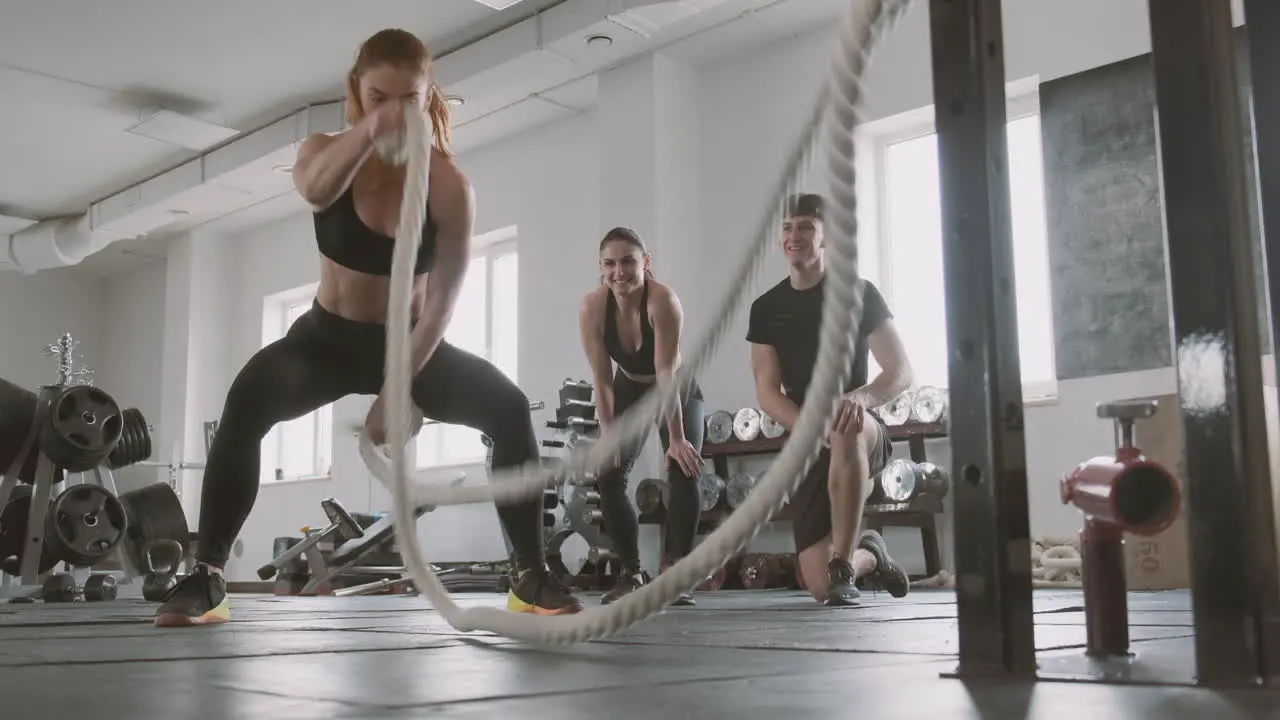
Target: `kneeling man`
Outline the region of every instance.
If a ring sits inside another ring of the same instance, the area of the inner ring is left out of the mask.
[[[890,556],[884,540],[875,530],[857,534],[865,502],[875,485],[869,479],[884,468],[892,452],[887,427],[873,411],[910,387],[911,367],[885,301],[873,283],[862,280],[862,310],[851,373],[824,448],[790,502],[793,510],[793,532],[800,570],[810,594],[828,606],[856,605],[860,594],[855,585],[857,577],[873,575],[893,597],[904,597],[910,588],[906,573]],[[781,246],[789,267],[789,276],[757,298],[751,305],[748,334],[758,407],[791,431],[810,383],[818,353],[824,289],[823,227],[824,199],[811,193],[791,197],[781,231]],[[867,382],[869,350],[882,370],[871,382]]]

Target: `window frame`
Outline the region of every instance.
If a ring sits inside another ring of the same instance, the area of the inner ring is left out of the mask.
[[[334,433],[333,406],[328,404],[294,421],[306,419],[310,420],[313,448],[310,472],[295,476],[283,476],[282,459],[285,455],[283,422],[274,426],[263,441],[263,459],[271,462],[262,462],[261,481],[269,483],[283,483],[322,480],[331,478],[334,459],[333,440]],[[263,299],[263,327],[262,348],[285,337],[291,324],[289,317],[291,311],[299,307],[308,308],[314,301],[320,283],[310,283],[303,286],[272,294]]]
[[[495,299],[494,266],[499,259],[513,255],[519,263],[518,239],[515,226],[509,226],[473,238],[473,247],[468,263],[483,258],[485,274],[484,353],[475,353],[493,364],[495,344]],[[483,449],[476,457],[443,458],[440,451],[443,444],[443,433],[447,425],[427,420],[413,444],[414,466],[417,471],[428,471],[482,465],[486,462],[487,452]],[[518,379],[519,355],[517,348],[515,375],[514,381]]]
[[[887,225],[889,216],[888,153],[891,145],[937,133],[934,109],[932,105],[867,123],[859,128],[857,143],[867,160],[859,164],[859,173],[871,173],[870,197],[860,201],[869,205],[859,223],[861,227],[871,228],[870,248],[873,253],[875,282],[891,308],[895,306],[893,280],[894,244]],[[1007,90],[1006,123],[1040,113],[1037,77],[1009,83]],[[1059,394],[1055,343],[1050,343],[1049,358],[1054,377],[1048,380],[1024,381],[1022,385],[1024,405],[1049,404],[1057,402]],[[1045,266],[1045,282],[1051,281],[1051,269]],[[1051,335],[1053,319],[1050,306]],[[1046,244],[1049,241],[1046,222]]]

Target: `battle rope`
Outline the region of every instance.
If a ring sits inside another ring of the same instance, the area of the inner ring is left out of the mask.
[[[862,307],[857,268],[854,133],[863,92],[861,81],[874,44],[905,11],[911,0],[854,0],[844,22],[840,44],[831,65],[830,77],[773,197],[781,199],[793,194],[826,124],[832,202],[827,227],[824,309],[818,362],[791,438],[748,498],[698,548],[646,585],[610,605],[564,616],[521,615],[496,608],[460,608],[454,603],[422,555],[412,508],[426,503],[437,506],[477,502],[510,503],[536,495],[559,479],[599,467],[625,444],[644,434],[677,396],[680,388],[707,363],[743,300],[782,220],[783,202],[778,202],[759,227],[755,247],[746,257],[718,313],[719,320],[680,369],[676,383],[664,384],[617,420],[615,426],[588,449],[571,454],[559,468],[541,468],[537,460],[521,468],[493,469],[488,485],[452,487],[418,486],[412,496],[406,451],[410,435],[411,373],[409,347],[412,263],[420,243],[428,190],[430,130],[420,112],[407,108],[408,169],[393,260],[387,323],[387,417],[389,458],[383,458],[364,432],[360,438],[360,451],[369,469],[392,490],[396,536],[407,568],[418,588],[451,626],[462,631],[482,630],[542,644],[563,644],[607,637],[661,611],[677,596],[698,583],[753,537],[796,489],[817,452],[834,410],[833,402],[846,382]]]

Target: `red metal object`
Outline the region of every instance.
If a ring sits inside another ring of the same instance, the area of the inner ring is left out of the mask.
[[[1163,466],[1148,459],[1132,443],[1132,424],[1136,418],[1111,405],[1109,410],[1099,407],[1099,415],[1115,417],[1120,445],[1113,457],[1094,457],[1081,464],[1061,481],[1062,503],[1073,505],[1082,511],[1086,519],[1080,534],[1087,634],[1087,654],[1091,656],[1123,656],[1129,654],[1129,631],[1127,613],[1127,587],[1123,547],[1125,532],[1148,536],[1157,534],[1169,527],[1177,518],[1181,502],[1181,490],[1177,481]],[[1154,412],[1153,405],[1145,416]]]

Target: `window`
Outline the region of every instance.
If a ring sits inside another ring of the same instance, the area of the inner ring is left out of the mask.
[[[457,347],[487,359],[513,381],[517,381],[518,301],[518,260],[514,228],[507,228],[475,238],[474,252],[445,339]],[[423,468],[484,462],[486,451],[478,431],[460,426],[430,423],[423,428],[416,441],[417,467]]]
[[[263,468],[266,481],[329,477],[332,462],[332,440],[333,432],[332,405],[327,405],[309,414],[275,426],[263,441]],[[317,285],[309,285],[267,297],[264,303],[264,321],[263,344],[265,346],[283,337],[294,323],[311,308]]]
[[[936,135],[932,130],[932,111],[927,121],[897,132],[880,134],[875,141],[877,153],[878,228],[881,288],[895,316],[895,321],[916,373],[916,385],[948,386],[948,363],[941,227],[940,186]],[[1056,374],[1043,187],[1042,152],[1039,116],[1034,96],[1011,104],[1007,129],[1011,220],[1021,369],[1024,399],[1047,398],[1056,395]]]

